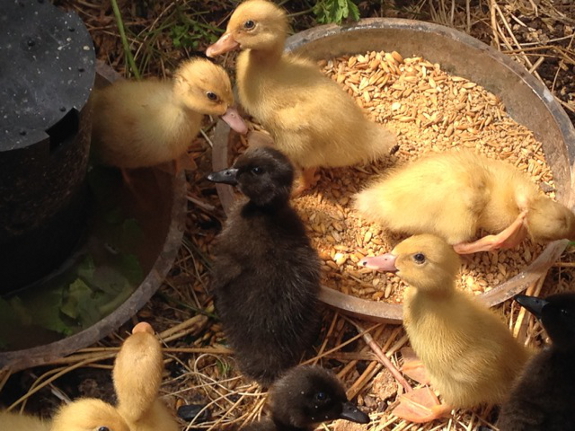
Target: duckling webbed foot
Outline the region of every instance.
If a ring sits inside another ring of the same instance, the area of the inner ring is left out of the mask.
[[[292,197],[297,197],[301,195],[304,191],[316,185],[320,178],[319,174],[316,175],[317,166],[310,168],[306,168],[302,169],[302,172],[299,181],[298,186],[294,189],[292,193]]]
[[[525,223],[527,212],[526,210],[521,213],[511,225],[498,234],[485,236],[474,242],[463,242],[453,246],[455,251],[459,254],[469,254],[484,251],[494,251],[502,248],[505,249],[514,248],[526,238],[528,233]]]
[[[412,348],[406,347],[401,349],[401,353],[403,358],[403,365],[401,368],[402,373],[414,380],[422,384],[429,384],[430,380],[427,371],[422,362],[415,353]]]
[[[440,403],[434,392],[428,386],[405,393],[399,396],[399,404],[393,409],[392,413],[398,417],[416,423],[426,423],[443,417],[449,415],[452,407]]]

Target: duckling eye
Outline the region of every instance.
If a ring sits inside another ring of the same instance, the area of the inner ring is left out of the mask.
[[[207,92],[206,95],[208,99],[212,101],[216,101],[218,100],[218,96],[213,92]]]
[[[316,400],[319,401],[325,401],[327,398],[327,394],[324,392],[317,392],[315,395]]]
[[[244,24],[244,29],[249,30],[251,30],[255,28],[255,22],[252,20],[247,20]]]
[[[100,427],[99,426],[98,431],[110,431],[108,427]]]
[[[417,254],[413,255],[413,260],[418,264],[423,264],[426,260],[426,258],[424,254],[422,253],[415,253]]]
[[[253,167],[251,170],[252,173],[256,175],[261,175],[264,171],[264,169],[260,167]]]

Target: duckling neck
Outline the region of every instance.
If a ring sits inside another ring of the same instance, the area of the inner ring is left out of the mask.
[[[267,214],[271,215],[278,214],[287,210],[291,210],[291,208],[286,200],[280,197],[276,197],[271,200],[264,203],[260,203],[253,200],[249,200],[244,206],[242,210],[242,214],[244,217],[257,214]]]
[[[267,65],[272,65],[277,64],[280,60],[283,54],[283,50],[284,44],[283,40],[268,48],[264,49],[251,49],[247,51],[247,55],[250,63],[256,65],[260,66]]]
[[[449,286],[444,286],[446,288],[429,290],[417,289],[411,286],[408,287],[405,294],[406,300],[405,299],[406,305],[425,304],[439,303],[443,305],[452,301],[455,296],[455,286],[452,282]]]
[[[440,290],[426,291],[419,291],[418,293],[422,298],[424,297],[429,300],[444,301],[448,300],[454,296],[454,291],[455,287],[451,288],[448,288]]]

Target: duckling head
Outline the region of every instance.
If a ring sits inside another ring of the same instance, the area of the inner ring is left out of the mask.
[[[61,408],[53,419],[51,431],[130,431],[130,428],[113,406],[101,400],[100,399],[82,399],[74,402]]]
[[[343,386],[333,373],[319,366],[298,366],[290,370],[274,384],[270,392],[270,402],[274,421],[298,429],[306,429],[313,424],[338,419],[345,419],[358,423],[368,423],[370,419],[368,415],[358,409],[356,405],[348,401]]]
[[[446,241],[434,235],[428,234],[423,234],[410,237],[400,243],[389,253],[374,257],[367,257],[360,261],[358,265],[384,272],[394,272],[410,285],[420,290],[430,292],[451,289],[453,285],[453,281],[459,270],[460,260],[458,255]]]
[[[542,242],[547,242],[560,239],[564,239],[575,240],[575,216],[571,210],[565,206],[550,199],[545,196],[540,196],[534,200],[527,213],[526,220],[527,229],[530,235],[535,241]]]
[[[214,57],[239,47],[243,49],[249,49],[282,52],[286,37],[288,26],[286,12],[281,8],[268,0],[249,0],[240,4],[234,12],[231,17],[225,33],[218,41],[208,47],[205,54],[209,57]]]
[[[177,70],[174,77],[174,95],[186,108],[202,114],[219,116],[230,125],[232,129],[243,134],[247,133],[247,127],[237,110],[233,107],[234,99],[231,82],[229,77],[225,70],[208,59],[197,57],[184,62]]]
[[[256,206],[273,206],[288,203],[294,178],[294,169],[288,158],[282,152],[270,147],[258,147],[249,149],[237,159],[232,168],[209,174],[206,178],[213,182],[237,185],[240,191]]]
[[[541,320],[542,324],[553,343],[557,349],[575,350],[575,293],[561,293],[549,296],[545,299],[526,295],[518,295],[514,298],[517,302]]]

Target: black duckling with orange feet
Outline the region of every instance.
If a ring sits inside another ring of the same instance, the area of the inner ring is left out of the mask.
[[[515,300],[540,319],[552,343],[549,347],[545,348],[531,359],[514,387],[508,400],[502,407],[497,426],[502,431],[546,431],[575,430],[575,293],[564,293],[550,296],[545,299],[523,295],[518,295]]]
[[[304,351],[312,345],[318,333],[320,318],[318,298],[320,271],[320,261],[307,236],[303,223],[289,202],[294,176],[294,169],[285,155],[269,146],[247,150],[234,164],[232,168],[210,174],[209,181],[236,185],[247,198],[236,203],[216,243],[214,251],[215,259],[211,286],[215,299],[216,310],[221,319],[228,342],[235,352],[240,370],[266,387],[287,369],[297,364]]]
[[[311,430],[316,424],[337,419],[345,419],[353,422],[365,424],[369,422],[369,416],[358,409],[356,405],[348,401],[344,388],[339,380],[332,372],[318,366],[298,366],[290,370],[273,384],[269,392],[268,399],[268,404],[270,415],[243,428],[246,431],[304,431]]]

